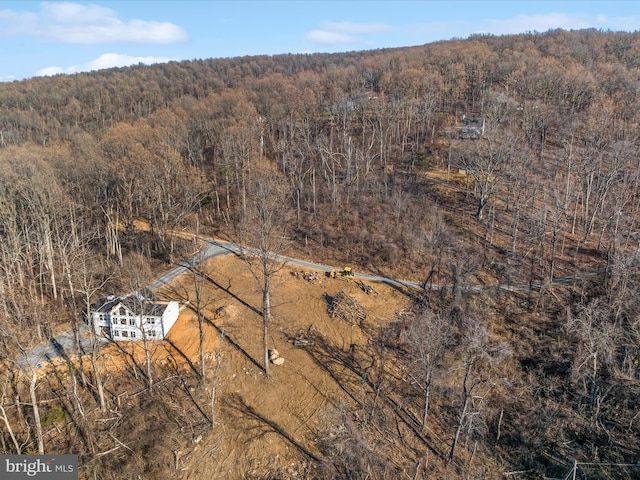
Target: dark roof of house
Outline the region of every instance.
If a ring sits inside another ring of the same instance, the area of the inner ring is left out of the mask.
[[[468,126],[475,126],[480,127],[484,125],[485,121],[484,117],[479,117],[469,116],[463,115],[463,125]]]
[[[123,300],[121,298],[112,296],[108,296],[101,299],[97,302],[91,305],[91,312],[108,312]]]
[[[153,295],[149,297],[136,292],[136,293],[123,297],[119,297],[109,296],[102,299],[91,306],[91,311],[105,313],[110,311],[121,303],[130,311],[138,315],[144,315],[161,317],[167,307],[168,302],[161,302]]]
[[[472,117],[462,116],[463,124],[461,128],[461,132],[463,137],[467,137],[478,138],[482,136],[484,132],[485,126],[485,121],[484,117]]]

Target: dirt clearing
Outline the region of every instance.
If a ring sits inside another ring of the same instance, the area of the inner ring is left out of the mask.
[[[271,365],[268,379],[263,372],[261,292],[244,262],[234,255],[213,258],[206,265],[207,274],[204,279],[187,272],[158,292],[161,296],[179,301],[184,307],[166,342],[153,342],[152,351],[154,363],[173,362],[185,368],[199,368],[199,331],[196,310],[194,280],[201,283],[200,308],[205,318],[204,341],[207,375],[210,382],[220,344],[220,331],[226,335],[221,347],[221,365],[216,398],[216,426],[188,452],[181,452],[177,465],[184,479],[221,478],[252,478],[276,471],[284,472],[293,479],[306,463],[320,456],[315,440],[319,429],[323,428],[327,407],[338,401],[350,401],[348,390],[362,379],[350,369],[338,366],[330,356],[319,353],[314,344],[319,339],[334,351],[354,358],[354,365],[360,365],[365,376],[368,362],[364,355],[371,334],[380,326],[392,320],[397,312],[408,305],[408,297],[398,291],[382,284],[374,284],[376,294],[368,294],[352,280],[327,278],[324,273],[287,265],[273,278],[272,299],[273,319],[269,329],[269,349],[277,349],[284,361],[283,365]],[[134,359],[142,361],[145,351],[140,341],[108,345],[102,352],[105,368],[117,368]],[[347,295],[358,303],[360,321],[354,324],[329,314],[329,305],[338,294]]]

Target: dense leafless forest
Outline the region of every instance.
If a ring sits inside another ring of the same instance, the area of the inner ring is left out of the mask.
[[[0,358],[5,364],[0,379],[0,448],[4,453],[78,452],[84,467],[81,478],[179,478],[179,470],[150,460],[167,451],[177,425],[216,428],[180,414],[180,402],[211,403],[206,390],[184,390],[171,372],[158,369],[153,389],[143,367],[112,379],[103,390],[100,371],[91,354],[55,376],[39,378],[35,368],[19,368],[10,361],[58,332],[79,328],[88,304],[107,293],[132,291],[193,253],[193,246],[176,231],[199,232],[236,240],[265,214],[256,204],[265,184],[276,185],[277,220],[289,243],[289,254],[333,264],[354,264],[358,270],[424,282],[424,291],[411,294],[411,305],[371,338],[379,361],[366,381],[371,388],[354,400],[362,409],[337,408],[316,440],[317,453],[306,458],[300,478],[504,478],[562,477],[573,462],[634,464],[640,460],[640,305],[635,287],[640,284],[639,234],[640,206],[640,34],[590,31],[475,37],[407,48],[345,53],[201,60],[0,83]],[[394,409],[413,418],[413,436],[401,449],[386,444],[398,432],[391,419]],[[486,129],[479,140],[461,136],[462,116],[484,117]],[[638,478],[632,467],[599,467],[587,478]],[[132,404],[120,405],[121,391],[144,390]],[[132,227],[139,218],[149,222],[147,232]],[[115,407],[132,422],[113,420]],[[129,455],[113,438],[142,454]],[[256,478],[287,478],[283,472]],[[516,292],[497,286],[523,286]],[[404,383],[388,372],[401,372]]]

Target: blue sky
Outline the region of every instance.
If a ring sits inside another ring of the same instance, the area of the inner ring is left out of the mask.
[[[418,45],[458,37],[465,38],[474,33],[508,34],[535,31],[542,32],[552,28],[575,29],[589,28],[634,31],[640,28],[640,1],[467,1],[457,0],[372,1],[244,0],[152,1],[8,1],[0,0],[0,81],[28,78],[33,76],[84,71],[142,63],[266,54],[332,52]]]

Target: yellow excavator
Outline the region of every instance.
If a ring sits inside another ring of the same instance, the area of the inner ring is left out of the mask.
[[[340,270],[331,270],[329,273],[330,278],[343,277],[350,278],[354,277],[354,274],[351,267],[347,266]]]

